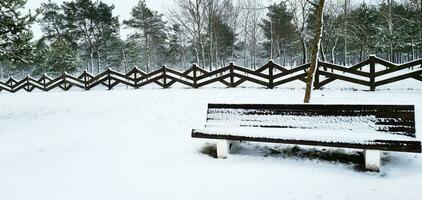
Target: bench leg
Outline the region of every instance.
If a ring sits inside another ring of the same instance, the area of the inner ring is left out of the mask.
[[[218,140],[217,143],[217,158],[227,158],[228,155],[230,150],[231,142],[228,140]]]
[[[372,171],[376,171],[379,172],[381,163],[381,154],[380,150],[364,150],[365,164],[365,169]]]

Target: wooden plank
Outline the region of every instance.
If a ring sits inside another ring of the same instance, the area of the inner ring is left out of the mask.
[[[129,79],[126,79],[126,77],[123,77],[117,76],[112,73],[110,75],[110,79],[114,81],[118,81],[119,83],[132,87],[136,88],[135,87],[135,80],[133,78]]]
[[[384,70],[380,71],[379,71],[375,73],[377,77],[380,76],[386,75],[387,74],[392,73],[412,67],[422,64],[422,59],[420,60],[418,60],[403,64],[393,68],[388,68]]]
[[[287,72],[290,70],[286,68],[281,66],[282,65],[280,65],[273,63],[273,67],[272,65],[273,68],[282,72]]]
[[[371,141],[374,143],[368,144],[349,143],[343,142],[326,142],[307,140],[296,140],[292,139],[290,140],[282,139],[266,138],[262,138],[257,135],[256,137],[239,136],[227,135],[214,135],[203,133],[194,129],[191,135],[192,138],[217,139],[237,141],[263,142],[272,143],[302,145],[314,146],[329,147],[345,148],[362,149],[372,149],[388,151],[406,152],[417,153],[421,153],[421,141],[395,141],[377,140]]]
[[[308,65],[303,65],[289,70],[286,72],[279,73],[274,75],[274,79],[277,79],[285,76],[290,75],[297,72],[304,70],[306,70],[308,67]]]
[[[1,90],[0,91],[3,90],[10,92],[11,92],[11,88],[6,84],[2,82],[0,82],[0,86]]]
[[[87,87],[88,91],[89,90],[99,85],[104,83],[104,82],[108,80],[108,76],[102,76],[101,80],[100,78],[99,80],[97,76],[95,79],[96,80],[92,79],[93,81],[90,81],[89,85]],[[103,85],[106,86],[107,88],[107,85]]]
[[[260,80],[250,77],[240,74],[236,73],[234,73],[234,76],[239,78],[245,80],[261,85],[265,87],[268,87],[268,83],[264,81]]]
[[[395,64],[383,59],[376,57],[375,58],[375,62],[388,68],[396,68],[399,66]]]
[[[376,64],[375,61],[376,57],[373,55],[371,55],[369,59],[370,61],[370,78],[369,82],[370,86],[370,91],[375,91],[376,87],[375,80],[376,76],[375,71],[376,73],[375,64]]]
[[[357,70],[356,69],[348,68],[338,65],[322,62],[320,60],[319,65],[320,67],[324,67],[326,68],[335,70],[340,71],[346,73],[355,74],[353,75],[361,76],[369,78],[370,77],[370,73]]]
[[[277,81],[274,83],[274,86],[276,86],[288,83],[289,82],[296,81],[294,80],[299,80],[303,81],[302,79],[306,78],[306,74],[308,73],[304,73],[300,74],[287,78],[283,80]]]
[[[263,66],[258,68],[258,69],[255,70],[256,72],[261,73],[266,70],[270,67],[270,65],[274,64],[274,63],[270,61],[271,62],[269,62]]]
[[[362,68],[370,64],[370,59],[366,59],[368,60],[365,60],[352,66],[353,67],[349,67],[350,70],[357,70]]]
[[[385,85],[391,83],[392,83],[406,79],[411,78],[416,78],[422,75],[422,69],[417,71],[405,74],[390,78],[379,81],[378,81],[374,84],[377,86]]]
[[[248,69],[239,67],[238,66],[234,66],[234,69],[241,72],[254,75],[255,76],[257,76],[264,79],[269,79],[269,75],[268,75],[258,72]]]
[[[209,72],[205,74],[201,75],[197,77],[198,79],[199,80],[211,77],[217,75],[224,73],[225,73],[225,72],[230,70],[230,68],[228,65],[227,67],[221,68],[211,72]]]
[[[201,82],[197,84],[198,87],[202,87],[209,84],[216,82],[220,82],[224,81],[224,79],[228,78],[232,75],[228,74],[225,74],[225,75],[210,79],[206,81]],[[229,87],[231,85],[225,81],[226,83],[225,85]]]
[[[350,111],[359,110],[363,111],[386,110],[408,112],[414,112],[416,106],[412,105],[374,105],[344,104],[208,104],[208,109],[220,109],[224,108],[237,109],[243,109],[247,110],[250,109],[275,110],[290,110],[295,111],[293,110],[304,111],[318,111],[331,110]]]
[[[182,77],[191,81],[193,81],[193,77],[190,76],[181,72],[179,72],[175,70],[169,69],[171,68],[166,68],[167,72],[170,73],[174,74],[178,76]]]
[[[158,75],[160,76],[157,76],[153,78],[151,78],[145,81],[138,83],[138,87],[141,87],[151,83],[155,83],[160,86],[164,88],[165,86],[161,83],[157,81],[163,78],[163,75]]]
[[[168,78],[174,80],[172,81],[167,84],[167,87],[171,86],[174,82],[173,81],[178,82],[187,86],[193,87],[194,86],[193,83],[191,83],[187,81],[177,78],[167,74],[167,76]]]
[[[356,70],[361,68],[365,66],[370,64],[370,59],[368,59],[366,60],[361,62],[349,68],[351,70]],[[328,77],[328,78],[318,83],[318,88],[320,88],[336,80],[336,78],[330,77]]]
[[[325,77],[330,77],[341,80],[349,82],[366,86],[370,86],[370,85],[369,81],[366,81],[358,79],[345,76],[331,73],[323,71],[319,71],[320,75],[327,76]]]

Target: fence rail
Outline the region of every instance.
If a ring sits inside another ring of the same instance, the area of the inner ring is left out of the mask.
[[[307,70],[311,64],[306,64],[292,68],[283,67],[271,61],[269,63],[255,70],[245,68],[232,64],[222,68],[210,72],[194,65],[183,73],[166,67],[147,73],[135,67],[126,74],[123,74],[109,69],[95,76],[86,71],[77,77],[65,73],[55,78],[52,78],[44,74],[41,78],[35,79],[29,76],[19,81],[11,77],[5,82],[0,82],[0,91],[16,92],[23,89],[30,92],[36,89],[44,91],[49,91],[56,88],[60,88],[65,91],[75,87],[85,90],[89,90],[100,85],[105,87],[111,89],[120,84],[126,85],[133,88],[139,88],[149,84],[155,83],[163,88],[168,88],[174,84],[179,83],[192,88],[198,88],[218,82],[223,84],[228,87],[236,87],[246,82],[252,82],[271,89],[278,86],[297,80],[302,82],[306,82]],[[411,78],[422,82],[422,59],[417,60],[398,65],[381,59],[371,55],[368,59],[355,65],[347,67],[319,61],[314,83],[314,88],[318,89],[336,80],[340,80],[361,85],[368,86],[371,91],[375,91],[376,87]],[[403,71],[401,74],[391,74]]]

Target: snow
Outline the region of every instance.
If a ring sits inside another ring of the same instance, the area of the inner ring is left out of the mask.
[[[135,90],[122,87],[109,91],[98,89],[91,91],[74,90],[67,92],[57,90],[50,92],[16,93],[0,92],[0,198],[5,200],[38,199],[58,199],[62,200],[89,199],[202,199],[206,200],[225,199],[334,199],[419,199],[422,195],[422,158],[420,154],[392,153],[385,155],[380,173],[363,172],[355,170],[352,164],[309,159],[300,157],[266,156],[267,148],[283,149],[290,146],[259,143],[243,144],[239,150],[225,159],[215,159],[199,152],[209,140],[191,138],[191,129],[205,126],[207,103],[301,103],[304,95],[303,83],[295,82],[273,90],[254,87],[228,89],[218,88],[187,89],[181,88],[159,89],[152,87]],[[419,81],[410,80],[381,88],[375,92],[368,92],[340,81],[329,85],[327,89],[313,91],[312,103],[328,104],[416,104],[416,130],[422,125],[422,88]],[[352,155],[357,153],[352,150],[344,150]],[[422,133],[417,131],[419,141]]]
[[[281,129],[277,128],[268,128],[246,127],[239,127],[235,128],[215,128],[199,129],[195,129],[196,132],[211,135],[220,135],[241,136],[255,138],[283,139],[286,140],[302,140],[306,141],[329,142],[337,142],[357,144],[373,144],[380,143],[374,140],[401,141],[419,141],[416,139],[411,137],[400,135],[395,135],[391,134],[381,133],[377,131],[363,132],[357,132],[346,130],[341,131],[341,130],[334,131],[330,130],[306,129],[301,129],[285,128]]]
[[[315,129],[338,130],[343,131],[347,130],[350,132],[372,132],[385,127],[374,124],[377,120],[375,115],[356,116],[305,116],[273,114],[266,115],[263,111],[251,109],[250,110],[234,109],[210,109],[208,115],[206,127],[219,127],[258,126],[271,127],[275,126],[284,127],[299,127],[305,129]],[[260,114],[245,114],[245,112],[260,112]]]

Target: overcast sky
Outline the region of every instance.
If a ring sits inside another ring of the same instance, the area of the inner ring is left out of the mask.
[[[132,8],[136,5],[139,0],[100,0],[108,4],[113,4],[115,7],[114,14],[119,16],[119,20],[122,21],[126,19],[130,18],[130,13]],[[172,4],[173,0],[146,0],[147,6],[153,10],[158,11],[161,13],[165,13]],[[26,8],[31,10],[35,10],[44,2],[48,2],[48,0],[28,0],[27,3]],[[39,25],[35,24],[32,27],[34,34],[35,39],[41,38],[42,34]],[[262,0],[267,4],[271,2],[277,2],[280,0]],[[51,1],[60,4],[65,0],[53,0]],[[128,33],[122,28],[122,37]],[[376,0],[364,0],[368,2],[374,1],[378,1]],[[362,0],[353,0],[356,1],[364,1]]]

